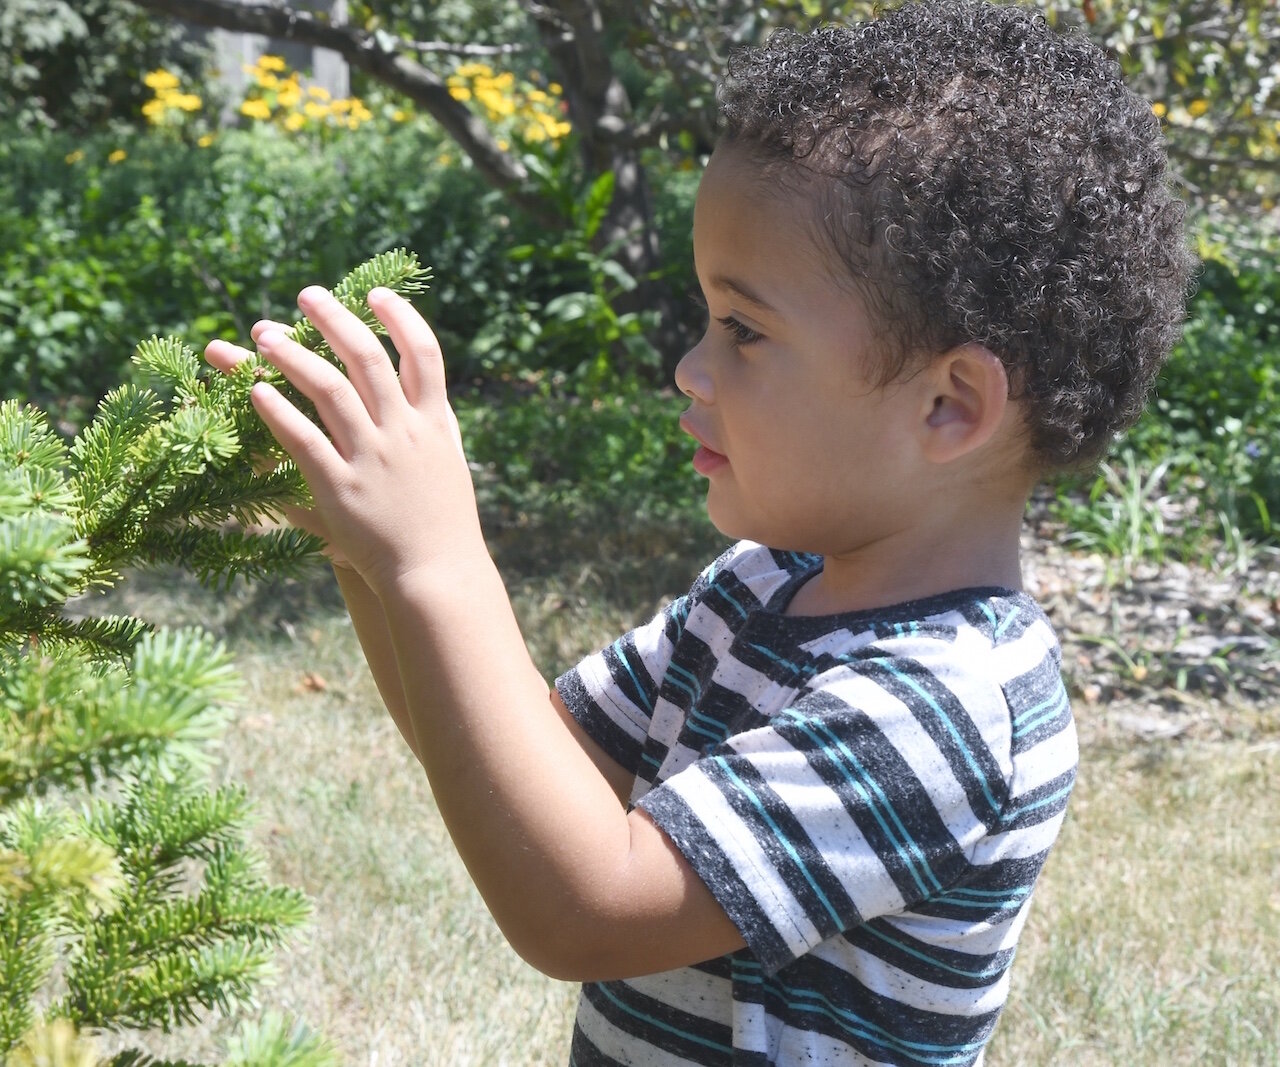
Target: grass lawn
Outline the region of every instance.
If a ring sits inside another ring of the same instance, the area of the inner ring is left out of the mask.
[[[349,625],[326,581],[236,591],[219,597],[147,578],[136,584],[129,609],[162,622],[199,622],[226,633],[247,679],[247,697],[225,742],[220,774],[247,783],[261,813],[257,834],[275,880],[303,887],[316,903],[308,936],[281,953],[279,980],[263,999],[326,1032],[351,1066],[564,1064],[576,990],[531,971],[506,947],[453,853],[419,769],[377,701]],[[1103,730],[1085,745],[1079,785],[1062,839],[1046,871],[1014,971],[1012,996],[987,1060],[993,1066],[1280,1064],[1280,710],[1279,705],[1249,718],[1252,727],[1207,740],[1124,741]],[[634,571],[608,572],[588,562],[544,567],[531,547],[515,539],[502,556],[526,630],[548,677],[685,586],[706,544],[661,551],[642,544],[622,547],[639,558]],[[211,1055],[220,1027],[213,1023],[201,1033],[208,1046],[156,1050]],[[561,543],[558,559],[592,559],[591,553]]]

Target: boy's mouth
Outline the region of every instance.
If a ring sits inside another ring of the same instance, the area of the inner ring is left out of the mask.
[[[687,412],[680,419],[680,424],[683,431],[687,433],[697,442],[698,446],[692,460],[693,468],[700,474],[707,476],[729,462],[727,456],[709,447],[696,432],[692,430],[686,418]]]

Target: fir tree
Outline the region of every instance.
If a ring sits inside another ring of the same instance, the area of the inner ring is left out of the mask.
[[[191,350],[174,338],[153,338],[139,345],[135,360],[155,381],[155,387],[122,386],[105,397],[93,421],[68,445],[52,431],[41,412],[0,402],[0,991],[0,1059],[9,1067],[165,1067],[138,1049],[102,1059],[93,1046],[94,1031],[175,1029],[202,1015],[250,1004],[270,965],[273,949],[309,912],[299,891],[268,885],[245,835],[250,806],[243,788],[207,786],[208,751],[225,725],[240,682],[227,651],[202,631],[164,631],[132,616],[84,617],[67,605],[73,598],[114,585],[131,569],[155,563],[180,564],[209,584],[298,570],[320,547],[312,536],[290,529],[246,530],[285,504],[307,502],[306,487],[252,411],[247,394],[258,379],[288,386],[268,364],[253,359],[228,376],[209,373]],[[335,1061],[320,1039],[272,1015],[241,1032],[224,1061],[228,1067],[326,1067]],[[399,250],[377,257],[348,276],[334,292],[376,329],[363,298],[374,285],[410,292],[422,287],[426,274],[411,254]],[[305,319],[294,328],[297,339],[333,359]]]

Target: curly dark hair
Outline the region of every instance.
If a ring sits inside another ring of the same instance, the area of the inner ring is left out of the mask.
[[[1027,400],[1030,456],[1039,470],[1088,464],[1103,455],[1117,432],[1136,422],[1162,363],[1180,334],[1193,262],[1184,233],[1184,208],[1171,190],[1162,135],[1151,106],[1123,84],[1118,66],[1081,34],[1052,32],[1042,16],[1023,8],[954,0],[920,0],[855,27],[829,26],[807,34],[778,31],[763,45],[732,56],[721,101],[723,137],[750,149],[781,196],[803,191],[815,201],[814,227],[871,307],[888,343],[883,382],[904,374],[925,357],[964,342],[980,342],[1004,361],[1014,395]]]

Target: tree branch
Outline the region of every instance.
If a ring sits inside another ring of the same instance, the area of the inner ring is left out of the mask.
[[[552,226],[563,221],[546,201],[532,192],[527,184],[528,173],[520,162],[499,147],[480,118],[452,97],[442,77],[403,54],[396,38],[368,33],[355,27],[332,24],[309,13],[273,3],[232,0],[134,0],[139,6],[166,16],[206,26],[288,40],[338,53],[350,64],[405,95],[429,113],[469,157],[484,178],[535,219]]]

